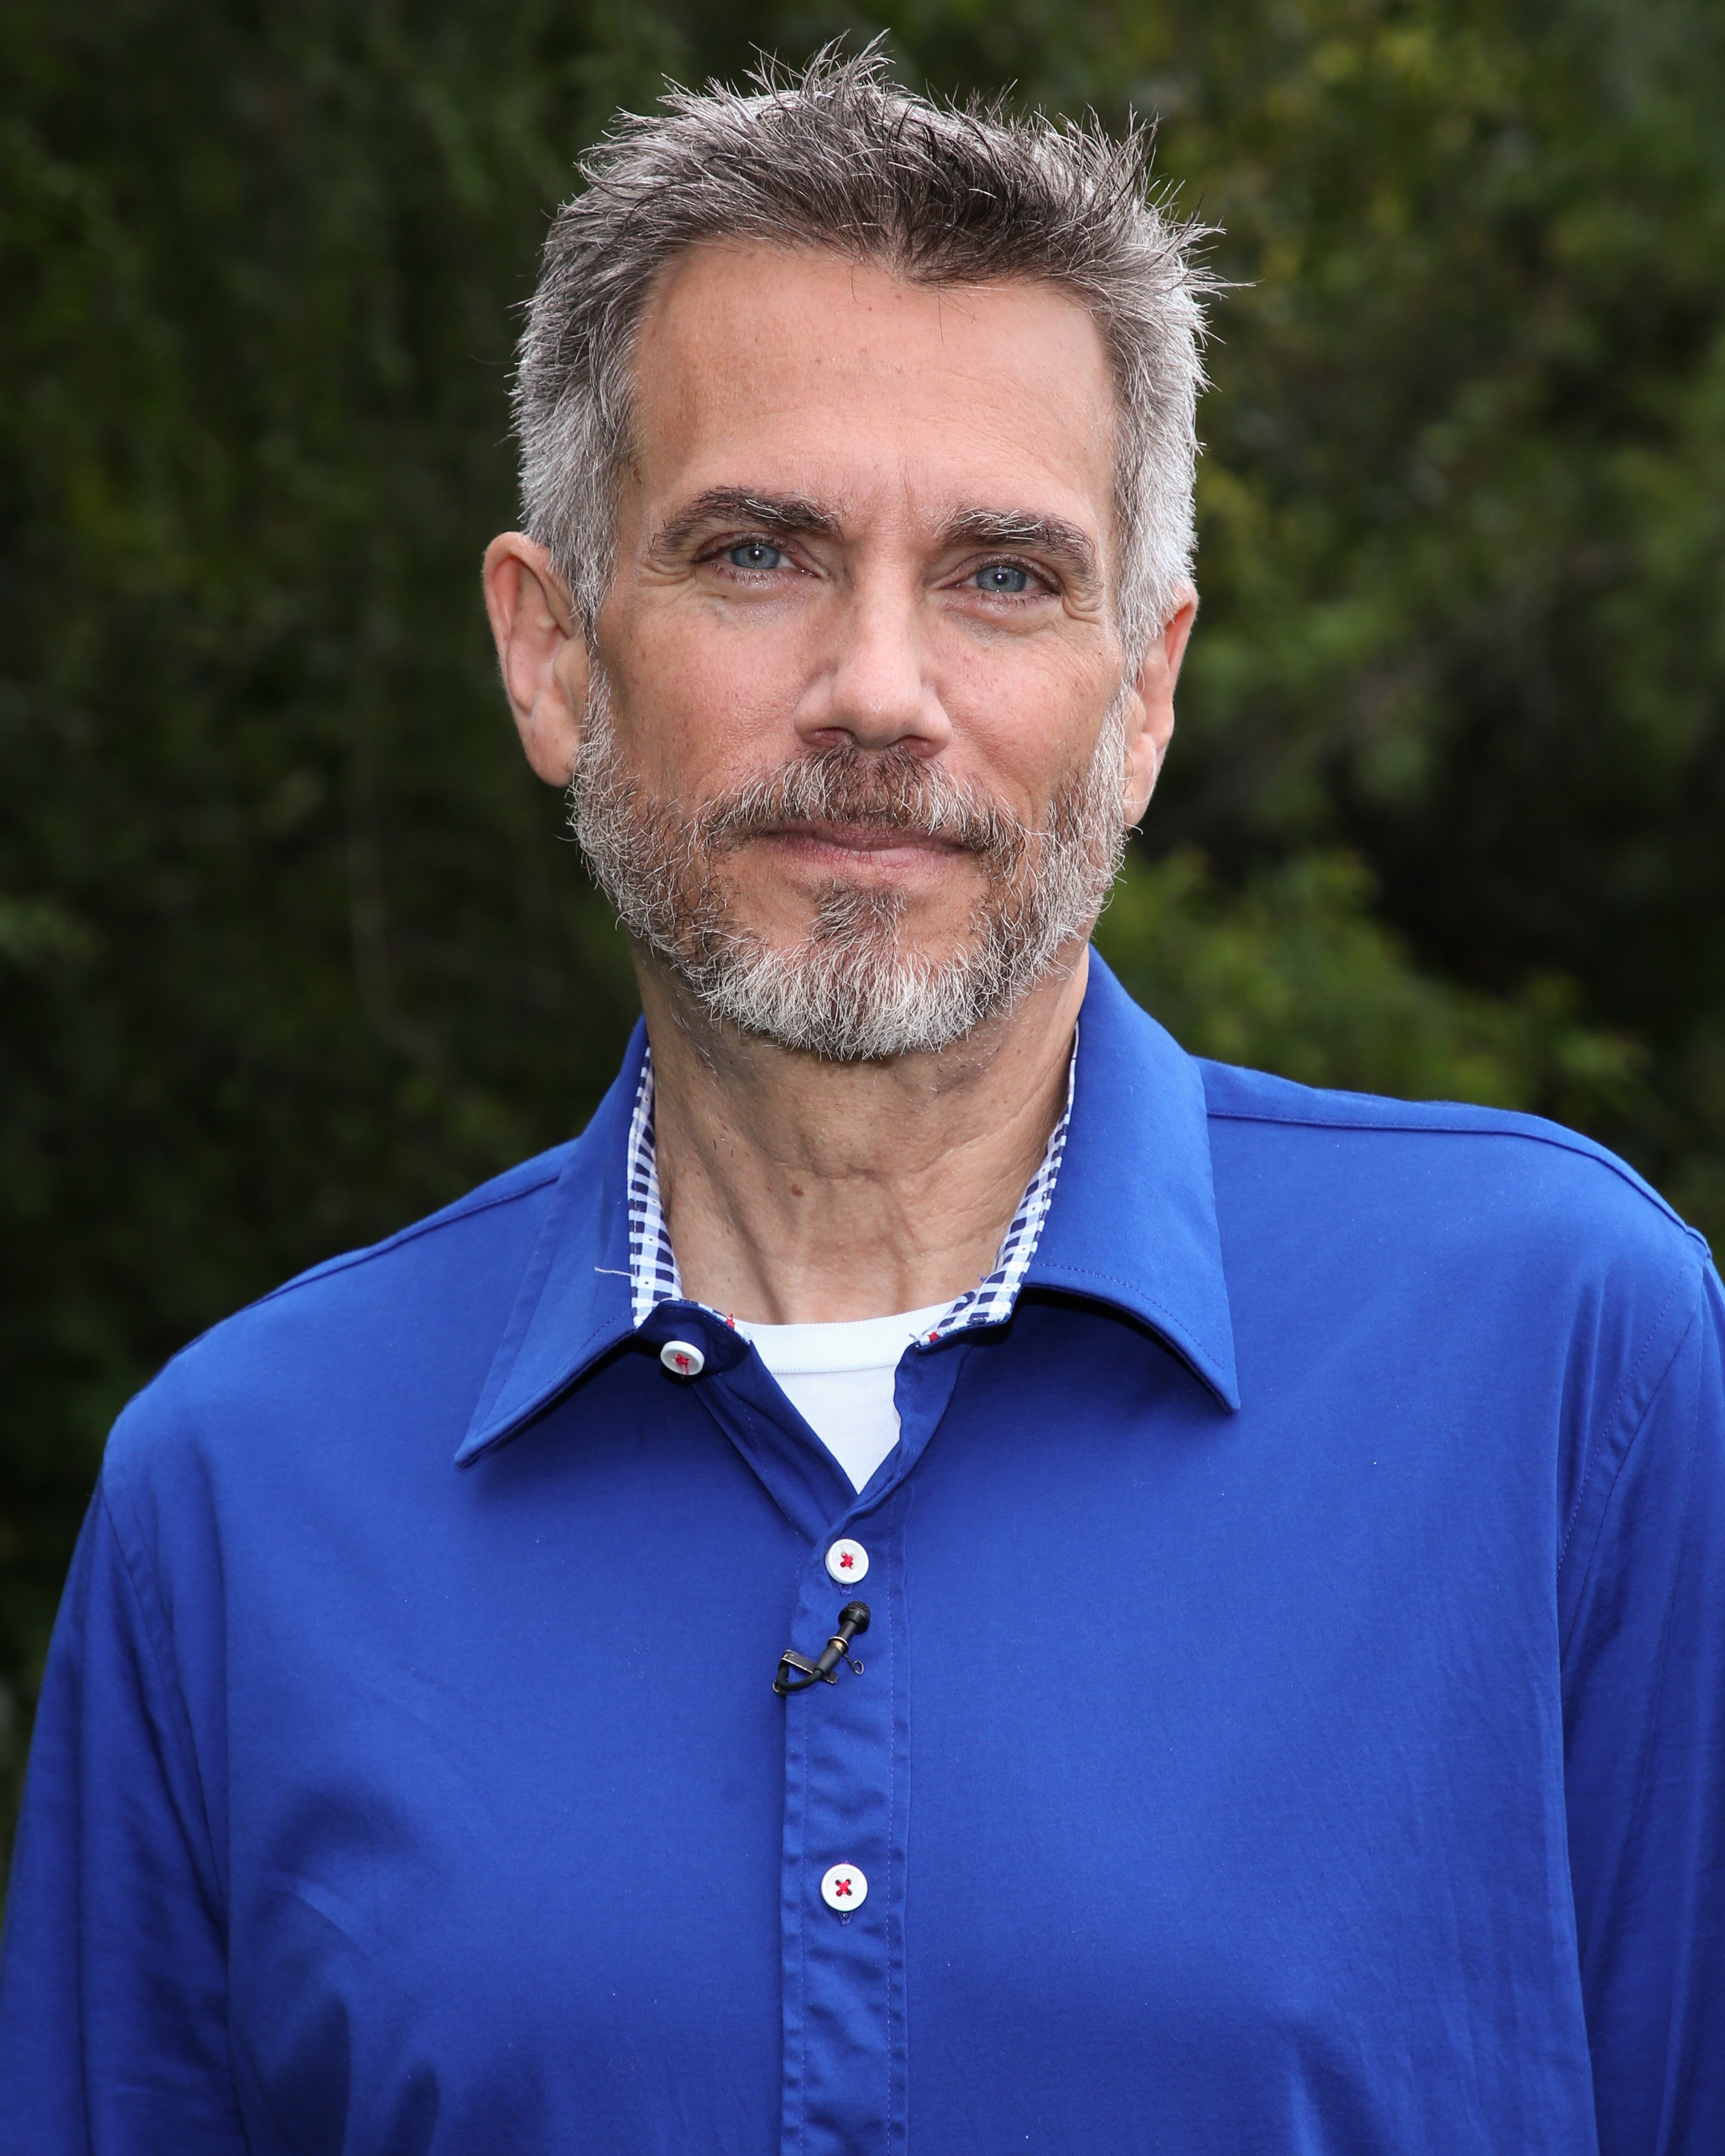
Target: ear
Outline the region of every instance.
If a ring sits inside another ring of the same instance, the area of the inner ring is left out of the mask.
[[[550,785],[566,786],[574,772],[587,702],[588,658],[586,643],[576,624],[569,591],[545,548],[521,533],[509,532],[493,539],[485,553],[483,572],[485,596],[504,686],[525,752],[534,772]]]
[[[1145,814],[1174,730],[1174,690],[1197,608],[1197,593],[1189,586],[1183,599],[1160,632],[1150,642],[1133,685],[1136,710],[1129,724],[1124,806],[1127,825],[1135,827]]]

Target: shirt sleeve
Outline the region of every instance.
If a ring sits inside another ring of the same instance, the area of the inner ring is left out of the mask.
[[[82,1531],[58,1620],[34,1733],[0,1956],[0,2156],[242,2156],[245,2148],[228,2063],[223,1912],[187,1717],[172,1669],[166,1625],[122,1548],[106,1494],[100,1488]]]
[[[1717,1274],[1706,1266],[1694,1314],[1640,1418],[1589,1471],[1590,1496],[1566,1551],[1564,1697],[1569,1853],[1601,2156],[1714,2156],[1725,2148],[1725,1302]]]

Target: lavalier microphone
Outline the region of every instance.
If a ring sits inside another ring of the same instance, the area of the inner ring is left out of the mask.
[[[839,1611],[838,1627],[816,1661],[812,1663],[788,1647],[782,1655],[773,1686],[780,1697],[807,1690],[819,1681],[837,1685],[836,1668],[841,1661],[848,1661],[854,1675],[861,1676],[864,1666],[860,1661],[850,1658],[849,1649],[853,1638],[868,1630],[871,1615],[867,1604],[854,1600]]]

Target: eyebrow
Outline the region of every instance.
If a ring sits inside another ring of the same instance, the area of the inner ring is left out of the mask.
[[[698,495],[675,513],[654,536],[650,550],[655,554],[675,553],[704,526],[737,525],[776,536],[811,536],[835,540],[842,536],[839,520],[834,514],[809,498],[764,496],[738,488],[717,486]]]
[[[942,542],[945,547],[971,545],[1022,547],[1035,551],[1064,564],[1082,584],[1094,586],[1099,580],[1097,553],[1094,542],[1081,527],[1062,518],[1026,511],[968,508],[955,513],[942,527]]]

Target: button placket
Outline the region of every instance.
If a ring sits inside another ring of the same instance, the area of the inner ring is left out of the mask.
[[[891,1847],[896,1779],[893,1674],[896,1623],[886,1605],[888,1527],[878,1516],[870,1521],[871,1620],[864,1674],[834,1687],[819,1686],[785,1702],[802,1726],[787,1732],[786,1905],[797,1904],[795,1938],[787,1928],[784,2148],[803,2156],[855,2156],[858,2150],[888,2151],[894,2072]],[[835,1572],[834,1552],[867,1549],[858,1537],[826,1537],[806,1565],[796,1622],[811,1640],[833,1630],[841,1577],[848,1585],[855,1571]]]
[[[848,1593],[828,1566],[828,1552],[849,1539],[868,1553],[871,1570],[862,1595],[872,1611],[862,1676],[786,1699],[785,1799],[781,1876],[783,2097],[781,2156],[902,2156],[907,2143],[908,2069],[903,1910],[908,1829],[909,1692],[903,1572],[904,1527],[916,1464],[944,1415],[965,1356],[963,1343],[947,1341],[938,1349],[911,1348],[901,1363],[895,1388],[901,1432],[894,1468],[850,1528],[844,1513],[822,1531],[809,1522],[811,1545],[787,1637],[815,1640],[829,1636]],[[827,1905],[819,1889],[824,1875],[842,1863],[855,1866],[870,1881],[865,1905],[850,1917]],[[780,1500],[788,1512],[814,1498],[813,1480],[787,1480]]]

